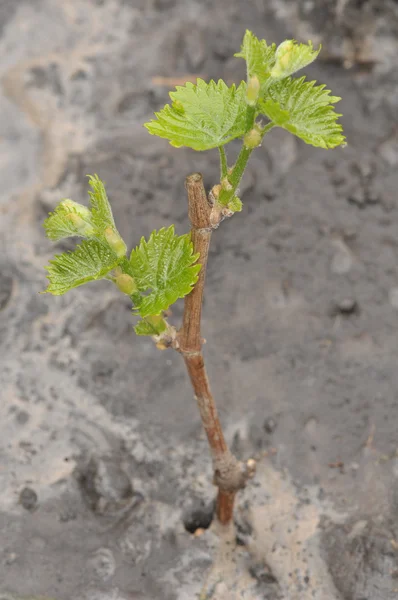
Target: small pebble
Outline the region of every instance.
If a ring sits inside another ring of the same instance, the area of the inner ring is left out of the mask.
[[[26,424],[29,420],[30,417],[28,412],[21,410],[23,411],[18,412],[16,416],[16,421],[17,419],[18,424],[22,425]]]
[[[264,428],[267,433],[272,434],[275,430],[277,426],[277,424],[275,420],[271,417],[269,418],[267,418],[264,422]]]
[[[389,294],[389,301],[393,308],[398,310],[398,287],[393,287],[395,288],[390,289]]]
[[[257,466],[256,460],[252,458],[251,458],[247,460],[246,464],[247,474],[249,478],[253,478],[256,472]]]
[[[367,190],[366,199],[368,204],[376,204],[380,202],[382,195],[383,190],[382,187],[381,181],[375,180],[373,180],[369,185]]]
[[[390,138],[380,145],[378,151],[381,156],[389,165],[393,167],[398,164],[398,136],[396,135]]]
[[[356,227],[354,226],[346,226],[343,230],[342,234],[343,234],[344,239],[348,241],[354,240],[357,236],[357,234],[358,232]]]
[[[361,175],[362,179],[369,179],[370,177],[374,172],[375,166],[371,161],[366,160],[362,160],[357,163],[356,162],[356,167]]]
[[[353,264],[353,260],[349,252],[346,252],[341,250],[336,253],[333,257],[331,265],[331,269],[333,273],[340,274],[348,273],[351,269]]]
[[[77,513],[72,509],[66,509],[60,513],[58,517],[58,518],[60,522],[65,523],[76,519],[77,517]]]
[[[107,548],[99,548],[90,558],[88,562],[89,567],[100,580],[106,581],[110,579],[114,574],[116,569],[116,564],[114,556],[111,550]]]
[[[4,560],[4,564],[5,566],[9,566],[13,564],[16,560],[17,558],[17,554],[14,552],[10,552],[8,553],[7,553]],[[1,600],[1,596],[0,599]]]
[[[198,528],[198,530],[197,528],[193,535],[196,537],[199,537],[203,535],[204,534],[206,530],[202,528]]]
[[[250,574],[259,582],[265,584],[269,584],[276,583],[276,579],[266,564],[261,562],[259,562],[251,565],[249,569]]]
[[[5,309],[11,297],[12,293],[13,286],[13,282],[12,278],[7,275],[1,275],[0,280],[0,310]]]
[[[365,207],[366,201],[364,190],[362,187],[358,186],[358,187],[353,188],[349,194],[348,195],[348,199],[349,203],[354,204],[361,208]]]
[[[130,479],[121,467],[116,459],[105,457],[92,457],[88,463],[80,472],[78,471],[79,480],[85,499],[94,511],[100,514],[111,514],[125,509],[131,505],[134,496],[134,492]]]
[[[193,534],[199,529],[206,529],[210,527],[213,518],[214,508],[214,503],[212,502],[207,504],[202,500],[198,499],[194,499],[189,507],[185,511],[183,515],[183,521],[186,531]]]
[[[347,297],[337,303],[337,307],[340,313],[345,314],[351,314],[357,311],[358,310],[358,306],[357,301],[353,298]]]
[[[21,492],[19,498],[19,502],[26,510],[33,511],[37,508],[38,496],[34,490],[26,486]]]

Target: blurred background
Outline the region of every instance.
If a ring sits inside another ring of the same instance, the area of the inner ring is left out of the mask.
[[[347,148],[325,151],[307,146],[283,130],[273,130],[254,155],[240,187],[244,210],[223,224],[213,236],[203,317],[203,333],[210,378],[229,441],[240,458],[256,457],[271,472],[290,481],[293,512],[304,503],[313,507],[317,556],[329,574],[334,594],[310,596],[318,599],[385,600],[396,599],[398,487],[397,433],[398,425],[398,211],[398,5],[396,0],[96,0],[0,0],[0,599],[37,596],[62,600],[182,600],[195,597],[213,554],[206,534],[195,537],[189,533],[210,525],[214,493],[209,456],[192,392],[179,355],[157,350],[151,340],[136,338],[129,303],[107,282],[93,283],[56,298],[38,294],[46,287],[44,266],[53,254],[75,246],[73,239],[53,244],[45,238],[42,222],[62,197],[87,203],[87,173],[97,173],[106,183],[117,226],[131,248],[154,229],[174,223],[179,234],[189,230],[184,179],[192,171],[202,171],[208,190],[218,179],[218,152],[195,153],[150,136],[141,125],[167,102],[170,88],[198,77],[238,82],[245,77],[245,62],[234,58],[246,28],[276,44],[289,37],[322,45],[321,57],[304,72],[343,98],[337,106],[348,142]],[[251,570],[254,594],[241,597],[305,600],[312,573],[296,588],[264,567]],[[262,488],[267,502],[283,503],[262,470],[246,494],[249,504],[256,485]],[[177,326],[182,316],[182,304],[175,305],[171,321]]]

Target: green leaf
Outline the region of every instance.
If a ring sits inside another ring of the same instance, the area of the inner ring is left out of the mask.
[[[73,236],[88,237],[92,236],[95,232],[90,211],[84,206],[66,198],[59,204],[44,222],[44,226],[48,238],[54,241]]]
[[[89,184],[92,190],[93,191],[89,191],[90,203],[90,207],[94,224],[102,231],[107,227],[111,227],[116,232],[116,228],[110,204],[106,192],[104,184],[96,174],[93,176],[89,175]]]
[[[144,125],[150,133],[169,140],[171,145],[177,147],[185,146],[200,151],[222,146],[232,140],[241,136],[245,133],[246,121],[246,104],[245,100],[246,82],[242,82],[237,89],[233,84],[230,88],[222,81],[207,83],[199,78],[196,85],[190,82],[183,86],[177,86],[175,92],[171,92],[172,105],[167,104],[160,112],[155,113],[156,119]]]
[[[103,182],[99,179],[98,175],[89,176],[89,183],[92,189],[89,193],[90,199],[90,209],[69,199],[62,201],[43,223],[48,237],[53,240],[58,240],[66,237],[77,236],[95,239],[107,246],[120,257],[125,255],[127,249],[125,244],[116,228],[112,213]]]
[[[164,332],[167,328],[167,324],[164,319],[161,315],[154,315],[139,321],[134,328],[136,334],[142,336],[147,335],[152,336],[159,335]]]
[[[314,50],[311,40],[306,44],[298,43],[294,40],[287,40],[278,46],[275,56],[275,64],[272,69],[270,74],[272,79],[283,79],[303,68],[315,60],[320,52],[321,45],[318,50]]]
[[[72,251],[57,255],[55,257],[46,268],[48,272],[49,285],[45,291],[54,295],[61,295],[72,289],[90,281],[101,279],[110,271],[118,265],[119,259],[111,250],[96,240],[85,240]]]
[[[258,78],[263,92],[272,79],[279,80],[285,78],[308,65],[316,59],[321,48],[314,50],[311,40],[306,44],[299,43],[294,40],[287,40],[282,43],[276,48],[276,44],[267,45],[266,41],[258,39],[251,31],[247,30],[244,36],[240,52],[234,55],[237,57],[242,58],[247,62],[247,77],[248,81],[254,76]]]
[[[90,199],[90,207],[92,216],[92,220],[97,230],[97,239],[104,242],[109,245],[110,249],[119,257],[125,255],[127,248],[125,243],[116,228],[110,204],[106,192],[104,184],[98,176],[99,175],[89,176],[89,184],[92,189],[89,193]]]
[[[265,100],[260,102],[259,107],[262,113],[266,115],[274,124],[288,130],[308,144],[324,148],[332,148],[345,144],[345,138],[342,134],[342,125],[336,122],[341,115],[335,112],[333,104],[339,101],[339,97],[331,96],[330,91],[325,89],[325,85],[315,86],[315,81],[305,81],[305,76],[297,79],[287,78],[270,86],[267,92],[268,96]]]
[[[245,59],[247,66],[247,79],[256,76],[259,80],[261,87],[265,83],[270,76],[271,70],[275,62],[276,44],[272,43],[269,47],[265,40],[259,40],[251,31],[246,30],[241,47],[241,51],[233,56]]]
[[[201,265],[193,264],[200,258],[198,254],[193,255],[193,247],[189,234],[178,236],[174,235],[174,226],[153,231],[148,241],[142,238],[139,246],[130,255],[130,270],[140,292],[149,292],[136,309],[142,317],[159,314],[165,310],[179,298],[183,297],[190,293],[197,280]]]

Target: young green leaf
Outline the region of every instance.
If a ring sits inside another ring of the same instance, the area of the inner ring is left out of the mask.
[[[176,91],[170,93],[172,104],[167,104],[160,112],[155,113],[156,119],[144,124],[150,133],[169,140],[171,145],[177,147],[185,146],[200,151],[222,146],[233,139],[240,137],[245,133],[246,121],[246,104],[245,100],[246,88],[246,83],[242,82],[237,88],[233,84],[230,88],[222,81],[207,83],[199,78],[196,85],[189,82],[184,86],[177,86]]]
[[[152,336],[159,335],[164,332],[167,328],[167,324],[164,319],[161,315],[153,315],[153,316],[142,319],[138,322],[134,328],[136,334],[142,336],[147,335]]]
[[[104,185],[97,175],[89,176],[89,183],[92,189],[89,193],[90,199],[90,209],[71,200],[62,201],[43,223],[48,237],[53,240],[57,240],[71,236],[78,236],[96,240],[106,245],[119,257],[124,256],[127,249],[124,242],[116,228]]]
[[[110,204],[106,192],[104,184],[96,174],[89,177],[89,184],[91,188],[89,192],[90,202],[90,207],[94,224],[98,227],[99,230],[103,230],[107,227],[111,227],[112,229],[116,230],[115,224]]]
[[[73,236],[88,237],[94,235],[95,231],[92,220],[91,214],[88,208],[71,200],[66,199],[59,204],[44,222],[44,226],[48,238],[54,241]]]
[[[315,60],[320,52],[321,46],[318,50],[314,50],[311,40],[308,44],[298,43],[294,40],[286,40],[278,46],[275,56],[275,64],[272,69],[270,74],[272,79],[277,80],[285,78],[303,68]]]
[[[127,248],[125,243],[116,228],[110,204],[106,192],[104,184],[98,176],[99,175],[89,176],[89,184],[92,189],[89,193],[90,199],[90,207],[92,216],[92,220],[97,230],[97,239],[108,244],[111,250],[119,257],[125,255]]]
[[[153,232],[147,242],[143,237],[139,245],[130,255],[130,271],[140,292],[151,292],[143,297],[142,301],[136,309],[142,317],[159,314],[165,310],[179,298],[183,297],[190,293],[194,284],[196,283],[201,266],[195,263],[200,256],[193,253],[193,246],[189,235],[175,236],[173,226]]]
[[[248,81],[253,77],[257,77],[261,87],[266,82],[270,75],[271,70],[275,62],[276,44],[272,43],[269,47],[265,40],[259,40],[251,31],[246,30],[241,47],[240,52],[233,55],[238,58],[242,58],[246,61],[247,67],[247,77]]]
[[[311,40],[306,44],[299,43],[294,40],[287,40],[282,43],[276,48],[275,44],[268,46],[265,40],[258,39],[251,31],[247,30],[244,36],[240,52],[234,55],[236,57],[243,58],[247,64],[247,78],[249,82],[252,77],[258,77],[262,91],[264,91],[271,80],[279,80],[285,78],[308,65],[316,59],[319,53],[320,49],[314,50]]]
[[[84,240],[81,244],[76,247],[74,251],[56,255],[47,267],[49,283],[48,287],[45,291],[54,295],[61,295],[72,289],[90,281],[101,279],[110,271],[118,265],[119,259],[111,250],[96,240]]]
[[[267,92],[268,96],[265,100],[260,102],[259,107],[262,113],[266,115],[274,124],[291,132],[308,144],[324,148],[333,148],[344,144],[345,138],[342,134],[342,126],[336,122],[341,115],[335,112],[333,104],[339,101],[339,97],[331,96],[330,91],[325,89],[325,85],[315,86],[315,81],[305,81],[305,76],[297,79],[287,78],[270,86]]]

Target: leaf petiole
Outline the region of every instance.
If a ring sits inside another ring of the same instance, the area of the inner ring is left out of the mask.
[[[273,122],[269,122],[261,129],[261,133],[263,137],[274,127],[275,127],[275,124]]]
[[[239,155],[230,175],[227,177],[232,187],[230,190],[221,189],[218,200],[219,204],[226,207],[236,194],[239,185],[247,165],[249,159],[254,148],[247,148],[243,142]],[[274,127],[274,123],[270,122],[261,129],[262,138]]]
[[[252,129],[253,128],[256,116],[256,105],[252,106],[247,106],[246,115],[246,133]]]
[[[228,176],[228,169],[227,158],[225,148],[224,146],[223,146],[218,147],[218,148],[220,156],[220,170],[221,180]]]

